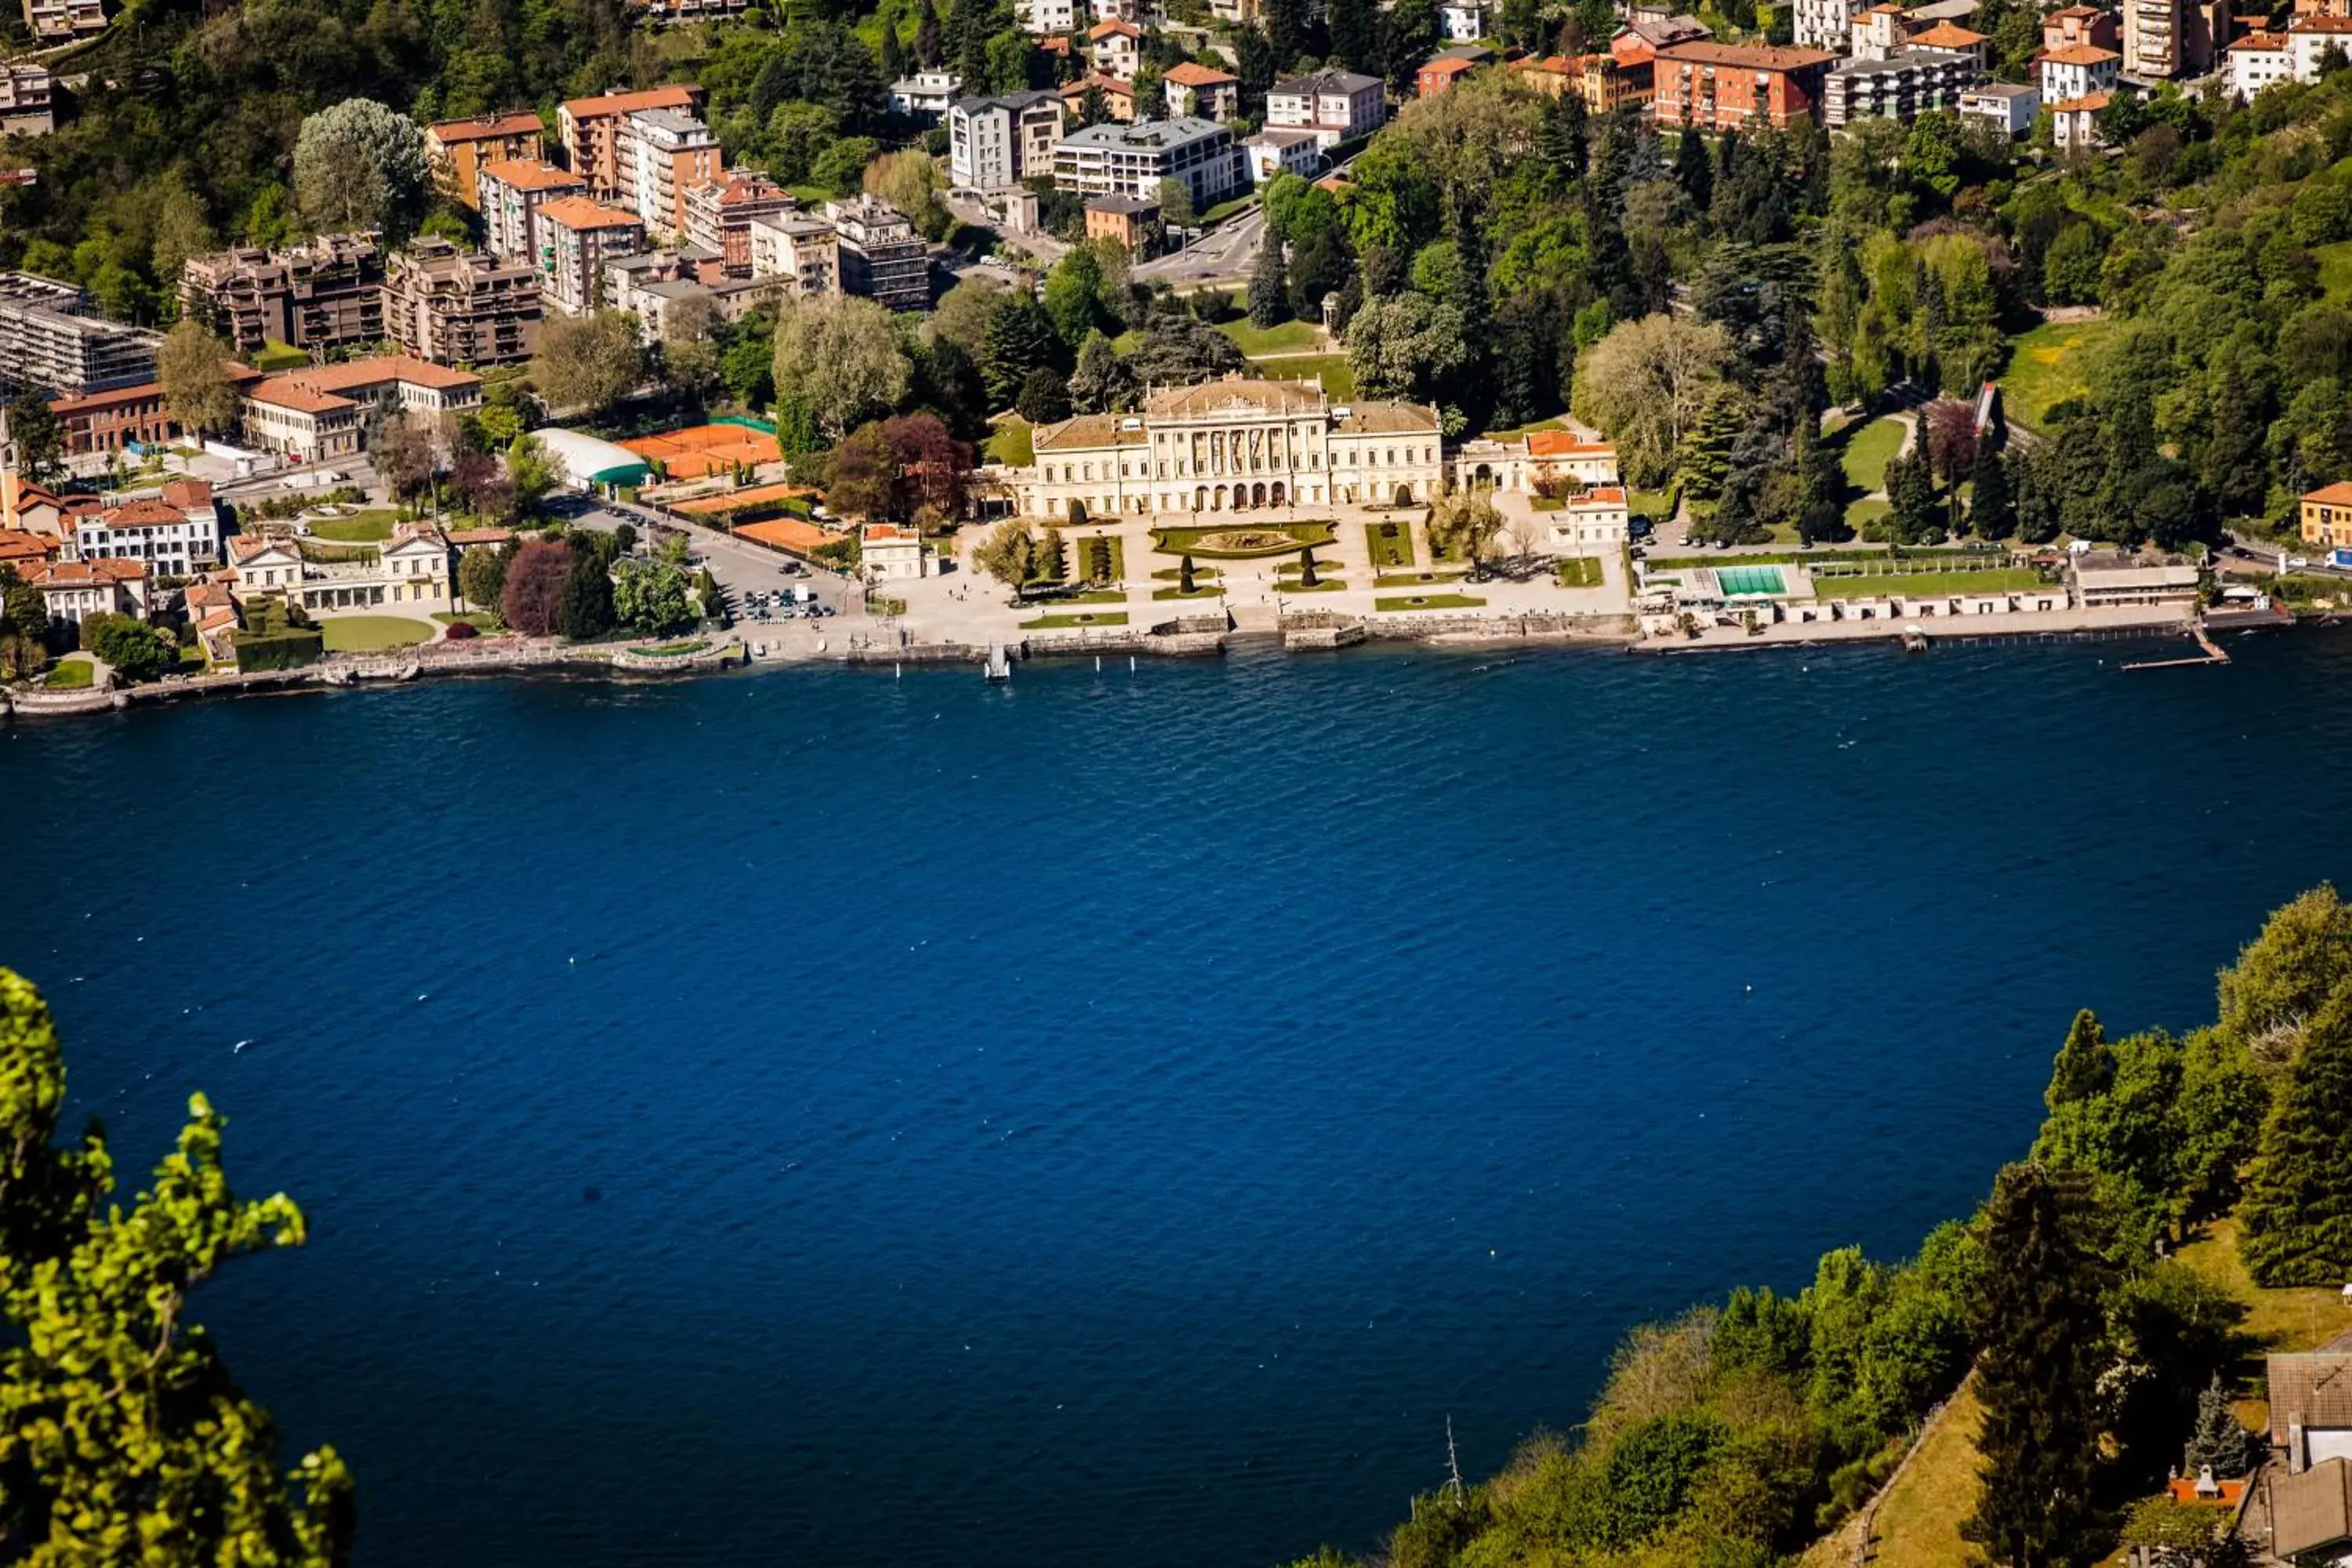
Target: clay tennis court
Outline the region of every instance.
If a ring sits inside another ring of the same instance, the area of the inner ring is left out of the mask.
[[[650,462],[658,461],[670,479],[690,479],[730,471],[739,465],[755,465],[780,460],[782,453],[774,435],[738,425],[712,424],[625,440],[618,445]]]

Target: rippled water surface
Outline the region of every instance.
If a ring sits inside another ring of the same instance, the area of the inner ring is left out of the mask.
[[[2213,972],[2275,902],[2345,867],[2352,647],[2315,634],[2242,646],[2231,668],[2118,674],[2119,645],[1645,659],[1613,654],[1237,656],[1190,667],[1024,668],[1009,691],[966,673],[788,672],[685,685],[464,684],[231,703],[0,731],[0,787],[12,806],[0,957],[47,985],[66,1026],[77,1100],[107,1117],[126,1167],[149,1163],[197,1087],[227,1110],[239,1186],[295,1193],[313,1220],[309,1248],[241,1263],[198,1299],[237,1366],[299,1443],[337,1442],[362,1478],[363,1564],[1267,1565],[1328,1541],[1363,1548],[1442,1472],[1450,1415],[1468,1468],[1491,1468],[1530,1428],[1576,1420],[1622,1329],[1741,1279],[1801,1284],[1821,1249],[1855,1240],[1891,1254],[1969,1203],[2032,1131],[2047,1060],[2079,1004],[2124,1026],[2203,1017]]]

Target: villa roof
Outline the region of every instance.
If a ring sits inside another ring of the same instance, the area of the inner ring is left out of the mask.
[[[1570,502],[1571,507],[1622,508],[1626,505],[1626,493],[1621,487],[1593,487]]]
[[[1323,409],[1328,403],[1319,384],[1242,377],[1236,374],[1218,379],[1187,386],[1160,389],[1147,395],[1142,408],[1147,416],[1181,417],[1233,409],[1254,409],[1270,412],[1310,412]]]
[[[496,159],[481,164],[479,174],[522,191],[541,191],[572,188],[584,188],[586,182],[577,174],[559,168],[544,160],[524,159]]]
[[[249,390],[246,395],[254,402],[301,413],[315,415],[355,409],[357,405],[348,399],[316,390],[304,380],[287,375],[272,376]]]
[[[1440,427],[1434,408],[1402,402],[1371,402],[1352,404],[1335,427],[1335,434],[1400,434],[1434,432]]]
[[[35,568],[27,580],[36,586],[49,589],[100,586],[146,579],[149,574],[147,562],[136,558],[109,557],[89,561],[70,562],[58,561]]]
[[[233,595],[226,586],[204,580],[190,585],[184,591],[184,605],[192,610],[233,605]]]
[[[1661,49],[1660,57],[1674,60],[1770,71],[1786,71],[1835,64],[1837,57],[1826,50],[1789,47],[1732,45],[1711,41],[1693,41]]]
[[[1143,30],[1134,24],[1114,17],[1098,23],[1089,29],[1087,36],[1090,41],[1099,41],[1107,37],[1120,36],[1133,40],[1141,39]]]
[[[100,514],[90,521],[99,526],[115,528],[172,525],[186,522],[184,511],[158,500],[141,499],[130,501]]]
[[[2229,51],[2244,50],[2250,52],[2284,52],[2289,46],[2290,39],[2284,34],[2264,31],[2255,31],[2231,42],[2226,47]]]
[[[2112,100],[2112,93],[2105,91],[2099,91],[2051,105],[2052,114],[2076,113],[2096,113],[2105,110]]]
[[[299,554],[282,542],[269,537],[255,535],[236,535],[227,542],[228,553],[232,563],[240,565],[272,551],[291,555]]]
[[[861,545],[904,543],[919,544],[921,536],[919,531],[890,522],[868,522],[860,530]]]
[[[2300,498],[2304,501],[2332,505],[2352,506],[2352,481],[2337,481],[2304,495]]]
[[[480,384],[480,377],[471,373],[436,364],[410,355],[399,354],[372,357],[289,373],[288,379],[297,380],[320,391],[338,393],[394,382],[444,391],[457,390]]]
[[[2122,59],[2119,52],[2090,45],[2075,45],[2044,52],[2041,58],[2046,62],[2065,65],[2095,66]]]
[[[1187,59],[1168,68],[1163,74],[1162,80],[1188,87],[1200,88],[1238,83],[1238,77]]]
[[[1048,425],[1039,426],[1032,433],[1033,450],[1085,449],[1113,446],[1142,445],[1147,437],[1139,421],[1115,415],[1086,415]]]
[[[1438,57],[1433,58],[1420,68],[1420,74],[1440,76],[1455,76],[1475,69],[1475,62],[1457,57]]]
[[[44,562],[61,548],[61,542],[52,535],[37,534],[20,530],[0,529],[0,563],[14,565]]]
[[[1580,431],[1561,428],[1531,431],[1527,437],[1529,457],[1549,457],[1596,455],[1615,450],[1612,442],[1590,440]]]
[[[2287,25],[2289,33],[2321,34],[2330,33],[2338,34],[2352,33],[2352,17],[2324,15],[2309,15],[2292,18]]]

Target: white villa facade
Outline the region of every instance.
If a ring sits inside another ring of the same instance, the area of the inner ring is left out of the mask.
[[[1244,379],[1237,374],[1197,385],[1152,391],[1138,415],[1084,416],[1036,428],[1033,439],[1036,459],[1016,486],[1024,513],[1058,518],[1076,500],[1097,515],[1244,511],[1296,505],[1426,503],[1440,491],[1445,464],[1435,407],[1387,401],[1333,405],[1318,383]]]

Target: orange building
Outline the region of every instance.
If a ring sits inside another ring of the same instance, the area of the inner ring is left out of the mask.
[[[1818,118],[1824,79],[1837,58],[1823,49],[1735,46],[1707,41],[1678,45],[1660,51],[1654,64],[1653,119],[1659,125],[1719,131],[1769,127],[1784,129],[1802,120]]]
[[[703,89],[697,85],[677,84],[639,91],[565,101],[558,110],[559,134],[568,167],[589,184],[592,198],[604,201],[626,195],[621,144],[628,117],[638,110],[658,109],[694,110],[702,102]]]
[[[1442,56],[1432,59],[1419,68],[1416,78],[1416,95],[1422,98],[1433,98],[1449,90],[1465,76],[1475,68],[1474,61],[1457,57]]]
[[[478,206],[477,176],[481,164],[497,160],[539,160],[542,155],[542,125],[535,113],[517,112],[494,116],[437,123],[425,130],[425,147],[437,184],[445,195],[471,209]]]
[[[2120,25],[2116,14],[2088,5],[2074,5],[2047,14],[2042,19],[2043,50],[2051,51],[2084,47],[2120,51]]]

